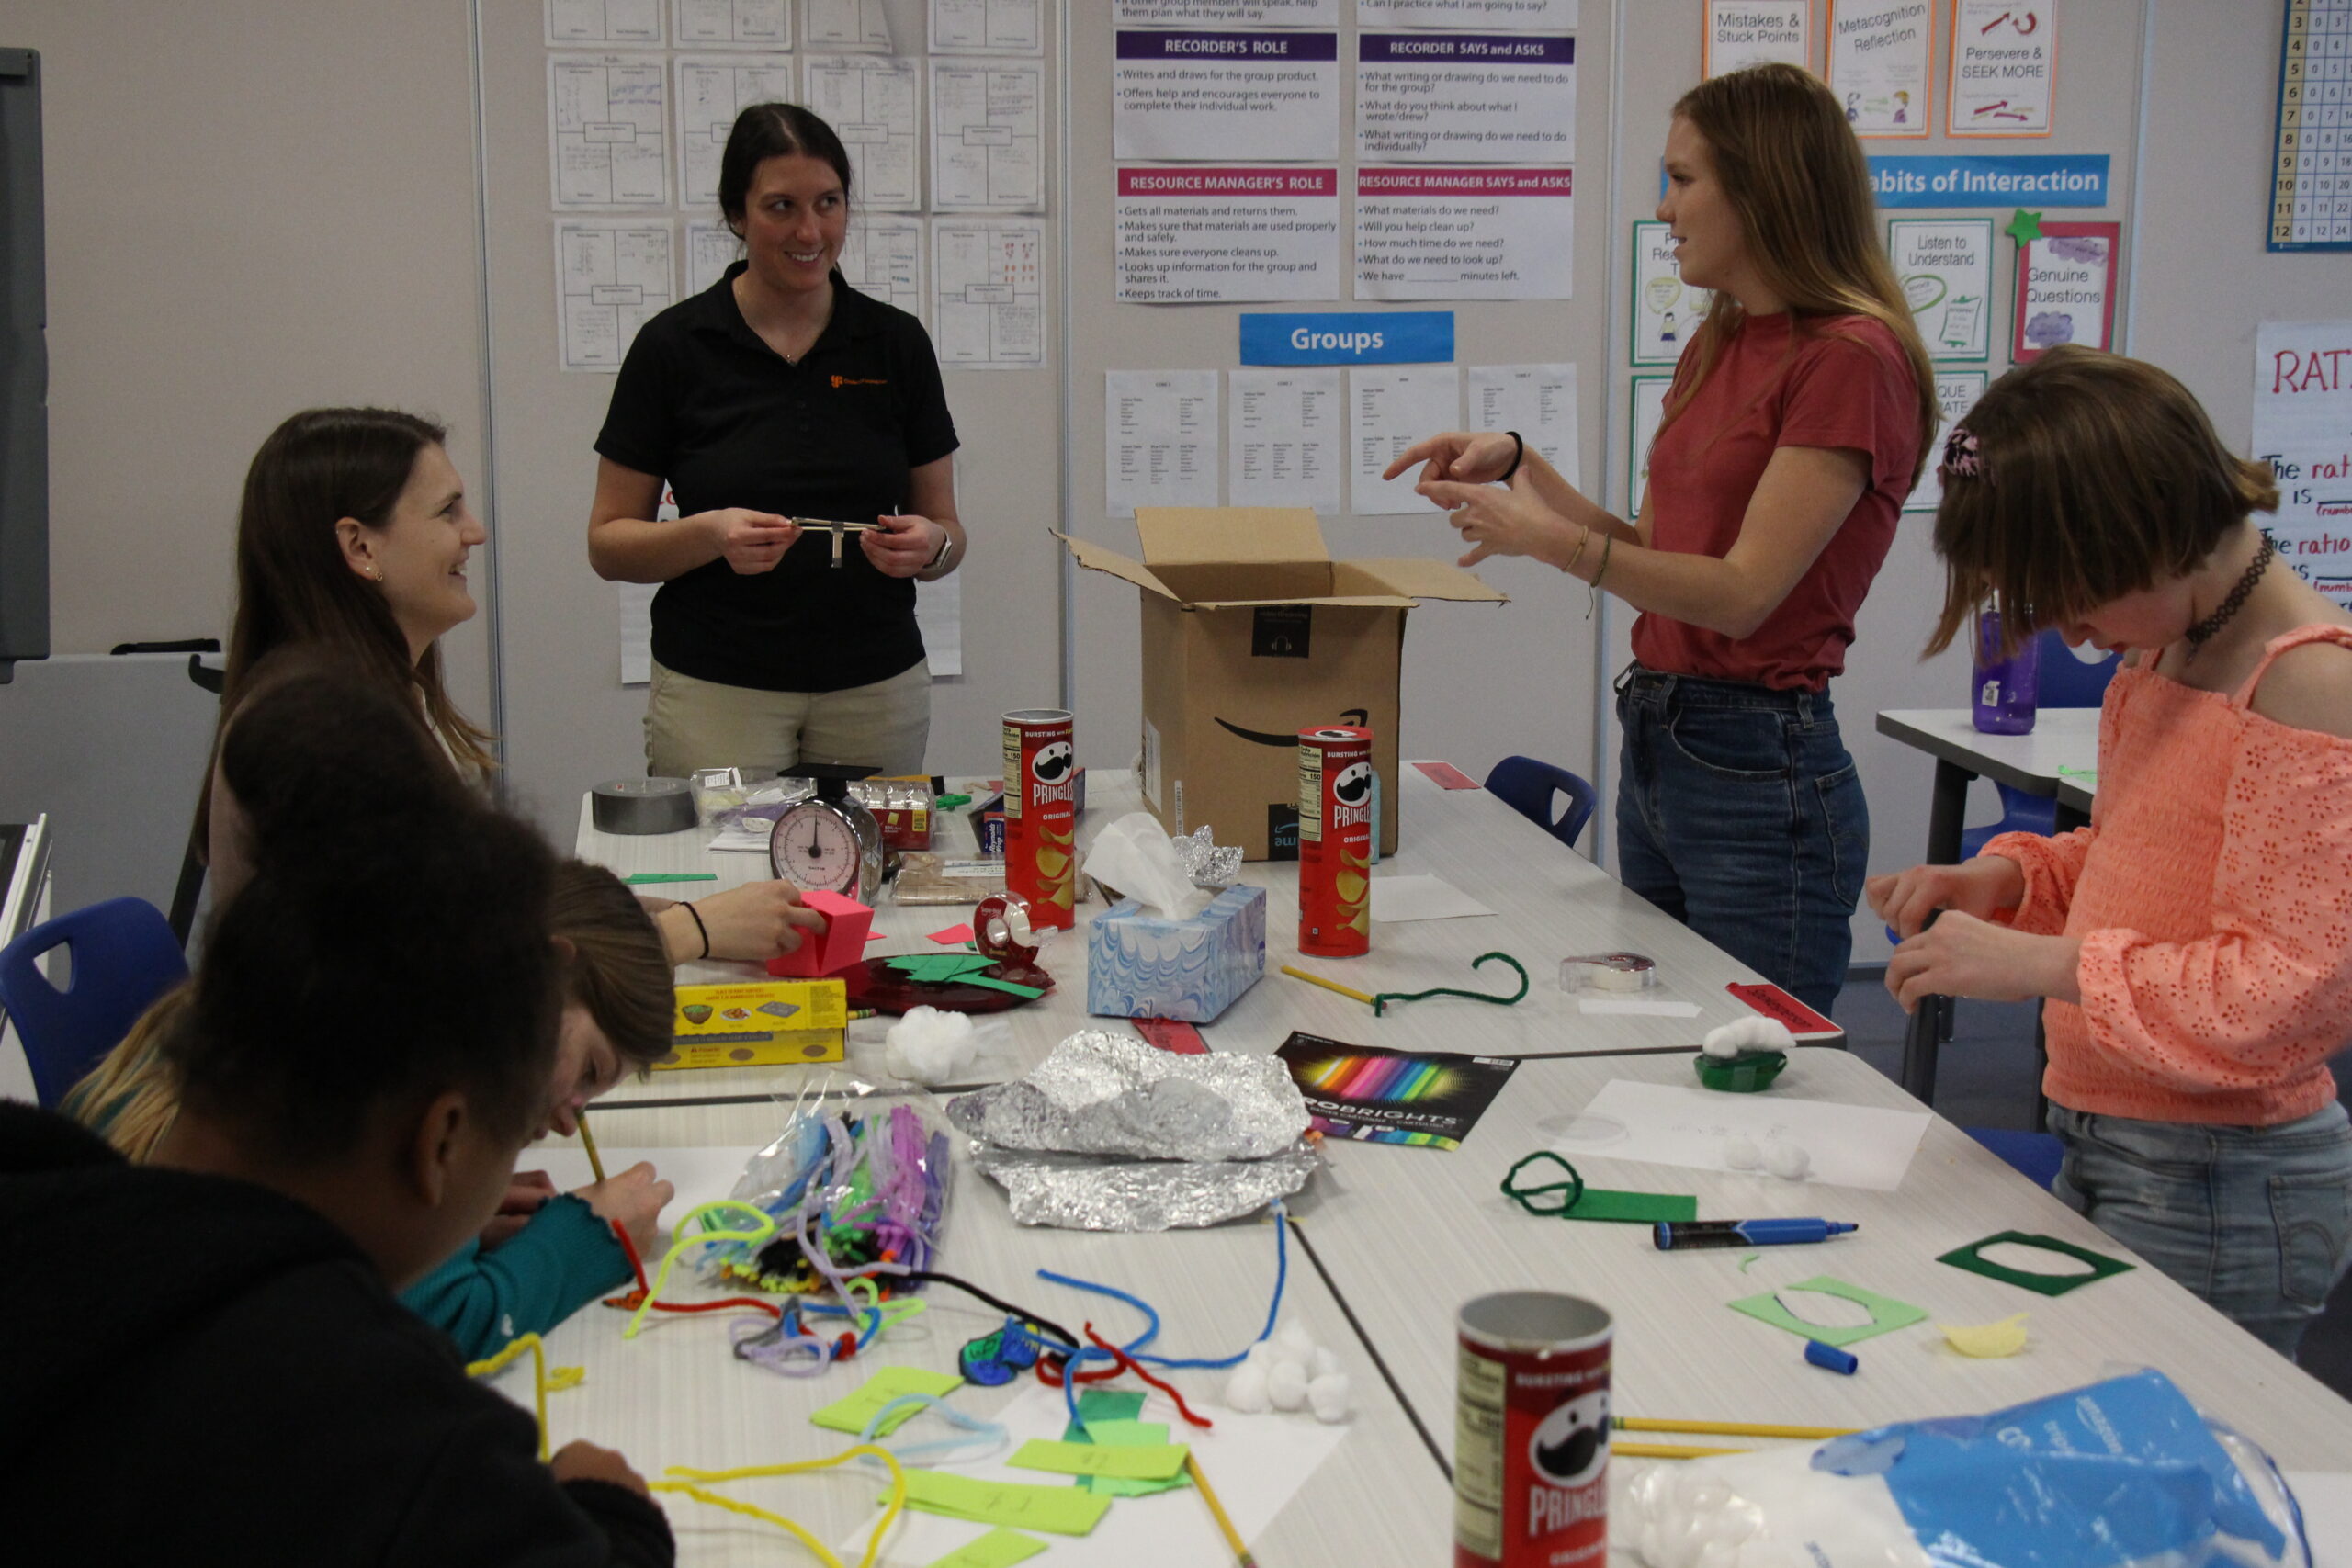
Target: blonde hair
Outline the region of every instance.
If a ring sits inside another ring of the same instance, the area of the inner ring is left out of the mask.
[[[1918,440],[1912,484],[1927,460],[1940,417],[1933,368],[1881,239],[1867,161],[1835,96],[1818,78],[1795,66],[1771,62],[1713,77],[1685,94],[1672,109],[1705,141],[1716,177],[1740,222],[1746,254],[1767,287],[1786,302],[1800,331],[1807,316],[1865,316],[1893,334],[1911,369],[1917,389]],[[1693,337],[1659,424],[1661,432],[1685,411],[1746,317],[1742,306],[1727,293],[1718,291]]]
[[[1948,445],[1960,461],[1945,465],[1934,540],[1948,576],[1945,604],[1926,652],[1939,652],[1988,604],[1999,610],[2006,652],[2043,628],[2078,619],[2100,605],[2187,575],[2211,556],[2226,533],[2255,513],[2275,511],[2279,496],[2268,465],[2238,457],[2225,447],[2200,404],[2176,378],[2151,364],[2075,345],[2061,345],[2002,377],[1972,408]]]

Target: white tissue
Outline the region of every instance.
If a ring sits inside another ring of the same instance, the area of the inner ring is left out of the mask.
[[[1225,1403],[1229,1409],[1240,1414],[1261,1414],[1270,1410],[1269,1376],[1263,1365],[1254,1360],[1247,1360],[1234,1372],[1227,1384]]]
[[[1762,1168],[1764,1162],[1764,1154],[1756,1143],[1749,1138],[1735,1136],[1726,1140],[1722,1150],[1725,1167],[1736,1171],[1751,1171]]]
[[[885,1038],[885,1066],[893,1076],[927,1086],[949,1082],[978,1057],[974,1021],[966,1014],[917,1005],[888,1029]]]
[[[1777,1021],[1760,1016],[1750,1016],[1711,1030],[1702,1040],[1702,1051],[1710,1056],[1729,1058],[1745,1050],[1793,1050],[1796,1043],[1791,1032]]]
[[[1305,1407],[1307,1401],[1309,1380],[1304,1369],[1295,1361],[1283,1360],[1276,1363],[1266,1378],[1267,1393],[1273,1408],[1280,1411],[1295,1411]]]
[[[1108,825],[1096,837],[1083,864],[1086,874],[1169,918],[1186,920],[1198,915],[1216,897],[1214,892],[1196,888],[1170,837],[1155,818],[1143,811],[1125,815]]]
[[[1810,1155],[1804,1147],[1787,1142],[1774,1142],[1765,1151],[1765,1164],[1773,1176],[1789,1180],[1801,1180],[1808,1174],[1810,1168]]]
[[[1326,1424],[1338,1424],[1346,1420],[1350,1413],[1351,1399],[1351,1383],[1345,1374],[1334,1371],[1315,1378],[1308,1385],[1306,1393],[1308,1404],[1317,1420]]]

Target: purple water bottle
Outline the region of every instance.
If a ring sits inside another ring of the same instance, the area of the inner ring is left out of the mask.
[[[1973,725],[1980,732],[2012,735],[2031,732],[2035,722],[2038,677],[2038,643],[2030,639],[2006,659],[1999,656],[2001,624],[1998,611],[1985,610],[1979,615],[1973,671]]]

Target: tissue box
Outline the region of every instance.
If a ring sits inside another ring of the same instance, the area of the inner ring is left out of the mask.
[[[1182,921],[1148,912],[1135,899],[1125,899],[1090,922],[1087,1010],[1095,1016],[1169,1019],[1197,1023],[1213,1021],[1261,977],[1264,969],[1266,899],[1262,887],[1238,886],[1224,890],[1196,917]]]

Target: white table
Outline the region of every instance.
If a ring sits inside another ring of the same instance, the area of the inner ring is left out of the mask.
[[[1375,1047],[1521,1056],[1693,1049],[1707,1029],[1749,1013],[1724,987],[1759,976],[1646,902],[1484,789],[1445,791],[1409,765],[1403,770],[1401,848],[1374,874],[1435,874],[1496,911],[1496,916],[1377,925],[1371,954],[1348,961],[1298,955],[1295,863],[1246,863],[1242,881],[1268,890],[1266,976],[1202,1033],[1216,1049],[1271,1053],[1294,1029]],[[1012,1053],[981,1062],[983,1082],[1016,1076],[1078,1029],[1127,1029],[1127,1021],[1091,1018],[1085,1011],[1085,924],[1103,905],[1080,904],[1078,930],[1057,934],[1039,960],[1058,983],[1050,996],[1001,1015],[1012,1027]],[[765,855],[706,850],[709,828],[649,837],[598,832],[583,797],[576,853],[620,873],[710,871],[718,882],[647,886],[647,893],[695,897],[768,875]],[[1657,958],[1667,986],[1702,1010],[1698,1017],[1587,1016],[1557,987],[1557,962],[1566,955],[1620,949],[1636,950]],[[663,1072],[613,1091],[610,1102],[762,1098],[822,1069],[791,1066]],[[1507,951],[1528,968],[1530,992],[1508,1009],[1448,998],[1396,1006],[1377,1020],[1365,1006],[1278,973],[1287,962],[1370,993],[1447,987],[1507,993],[1515,978],[1498,963],[1473,972],[1470,962],[1487,951]],[[874,926],[892,940],[870,945],[873,956],[940,950],[923,935],[969,919],[969,909],[950,906],[899,907],[885,893]],[[1089,807],[1079,822],[1081,845],[1111,819],[1141,807],[1131,774],[1089,770]],[[747,964],[688,964],[679,974],[683,982],[740,978],[756,972]],[[876,1049],[887,1020],[852,1025],[851,1055]]]

